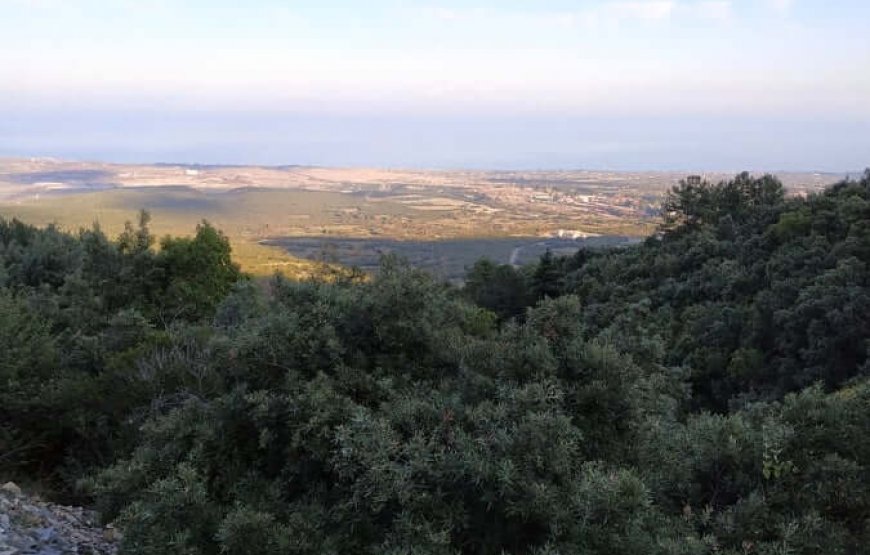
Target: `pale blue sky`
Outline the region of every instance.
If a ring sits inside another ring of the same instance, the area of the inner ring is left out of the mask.
[[[870,3],[863,0],[542,0],[394,1],[320,0],[316,2],[264,0],[0,0],[0,155],[40,154],[127,160],[375,165],[544,167],[828,169],[853,170],[870,164]]]

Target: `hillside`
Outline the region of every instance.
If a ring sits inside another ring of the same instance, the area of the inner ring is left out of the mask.
[[[524,268],[482,260],[471,269],[464,288],[454,287],[389,255],[372,279],[348,271],[325,280],[294,281],[276,276],[267,290],[247,278],[232,260],[228,237],[203,223],[189,237],[165,238],[157,250],[146,216],[111,240],[100,229],[71,234],[0,219],[0,410],[0,475],[37,480],[60,500],[91,505],[123,531],[120,553],[289,553],[638,554],[862,554],[870,542],[870,358],[870,172],[815,194],[790,197],[776,177],[741,175],[716,183],[684,181],[663,195],[658,231],[643,242],[611,249],[582,249],[568,258],[548,253]]]

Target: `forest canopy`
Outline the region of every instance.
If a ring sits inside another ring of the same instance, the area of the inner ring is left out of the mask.
[[[639,554],[863,554],[870,543],[870,272],[870,171],[815,195],[788,197],[776,177],[741,174],[723,183],[680,183],[663,202],[660,232],[637,245],[545,257],[522,269],[483,260],[471,267],[464,288],[450,286],[390,256],[371,280],[352,272],[300,283],[275,276],[267,288],[245,277],[233,262],[226,236],[204,221],[192,237],[155,240],[146,214],[113,241],[96,227],[73,234],[0,219],[0,475],[37,479],[59,499],[95,505],[124,529],[122,552],[150,554],[286,553]]]

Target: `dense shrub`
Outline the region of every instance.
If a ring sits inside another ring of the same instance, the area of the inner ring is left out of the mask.
[[[166,240],[161,251],[152,250],[154,240],[148,231],[149,215],[142,213],[138,228],[130,225],[117,241],[111,241],[96,227],[71,236],[53,227],[38,229],[16,221],[0,221],[0,427],[0,472],[30,474],[68,495],[76,479],[93,468],[108,464],[135,444],[138,415],[156,394],[182,387],[184,381],[173,375],[168,384],[146,376],[149,356],[155,349],[163,353],[182,330],[212,315],[215,307],[242,276],[229,257],[230,251],[227,239],[207,223],[198,226],[195,238]],[[191,258],[187,265],[177,262],[179,256]]]
[[[592,253],[583,250],[573,259],[540,262],[560,289],[557,295],[577,295],[585,306],[581,319],[590,337],[612,329],[616,321],[628,334],[615,337],[624,347],[636,352],[639,343],[662,354],[665,365],[690,368],[694,408],[724,412],[731,406],[759,400],[773,400],[820,382],[830,391],[867,372],[870,325],[870,170],[859,180],[846,181],[806,198],[785,198],[779,181],[769,176],[754,178],[745,173],[717,185],[683,183],[672,191],[664,203],[662,232],[637,246]],[[650,340],[661,340],[660,346],[648,344]]]
[[[786,199],[777,180],[743,175],[723,184],[682,184],[666,199],[662,233],[636,246],[559,258],[548,253],[536,266],[519,269],[480,261],[462,291],[388,257],[376,277],[294,282],[275,277],[268,288],[240,278],[223,235],[204,223],[193,238],[163,239],[156,249],[144,216],[113,242],[96,229],[72,235],[0,220],[0,470],[35,475],[69,496],[76,481],[106,517],[124,526],[124,553],[232,553],[705,554],[861,554],[870,541],[870,381],[867,358],[870,171],[859,181],[849,181],[806,199]]]

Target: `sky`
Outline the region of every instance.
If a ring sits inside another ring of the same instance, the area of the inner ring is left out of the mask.
[[[511,0],[418,1],[376,0],[0,0],[0,156],[42,156],[136,162],[298,164],[427,167],[854,171],[870,165],[870,5],[866,0]]]

